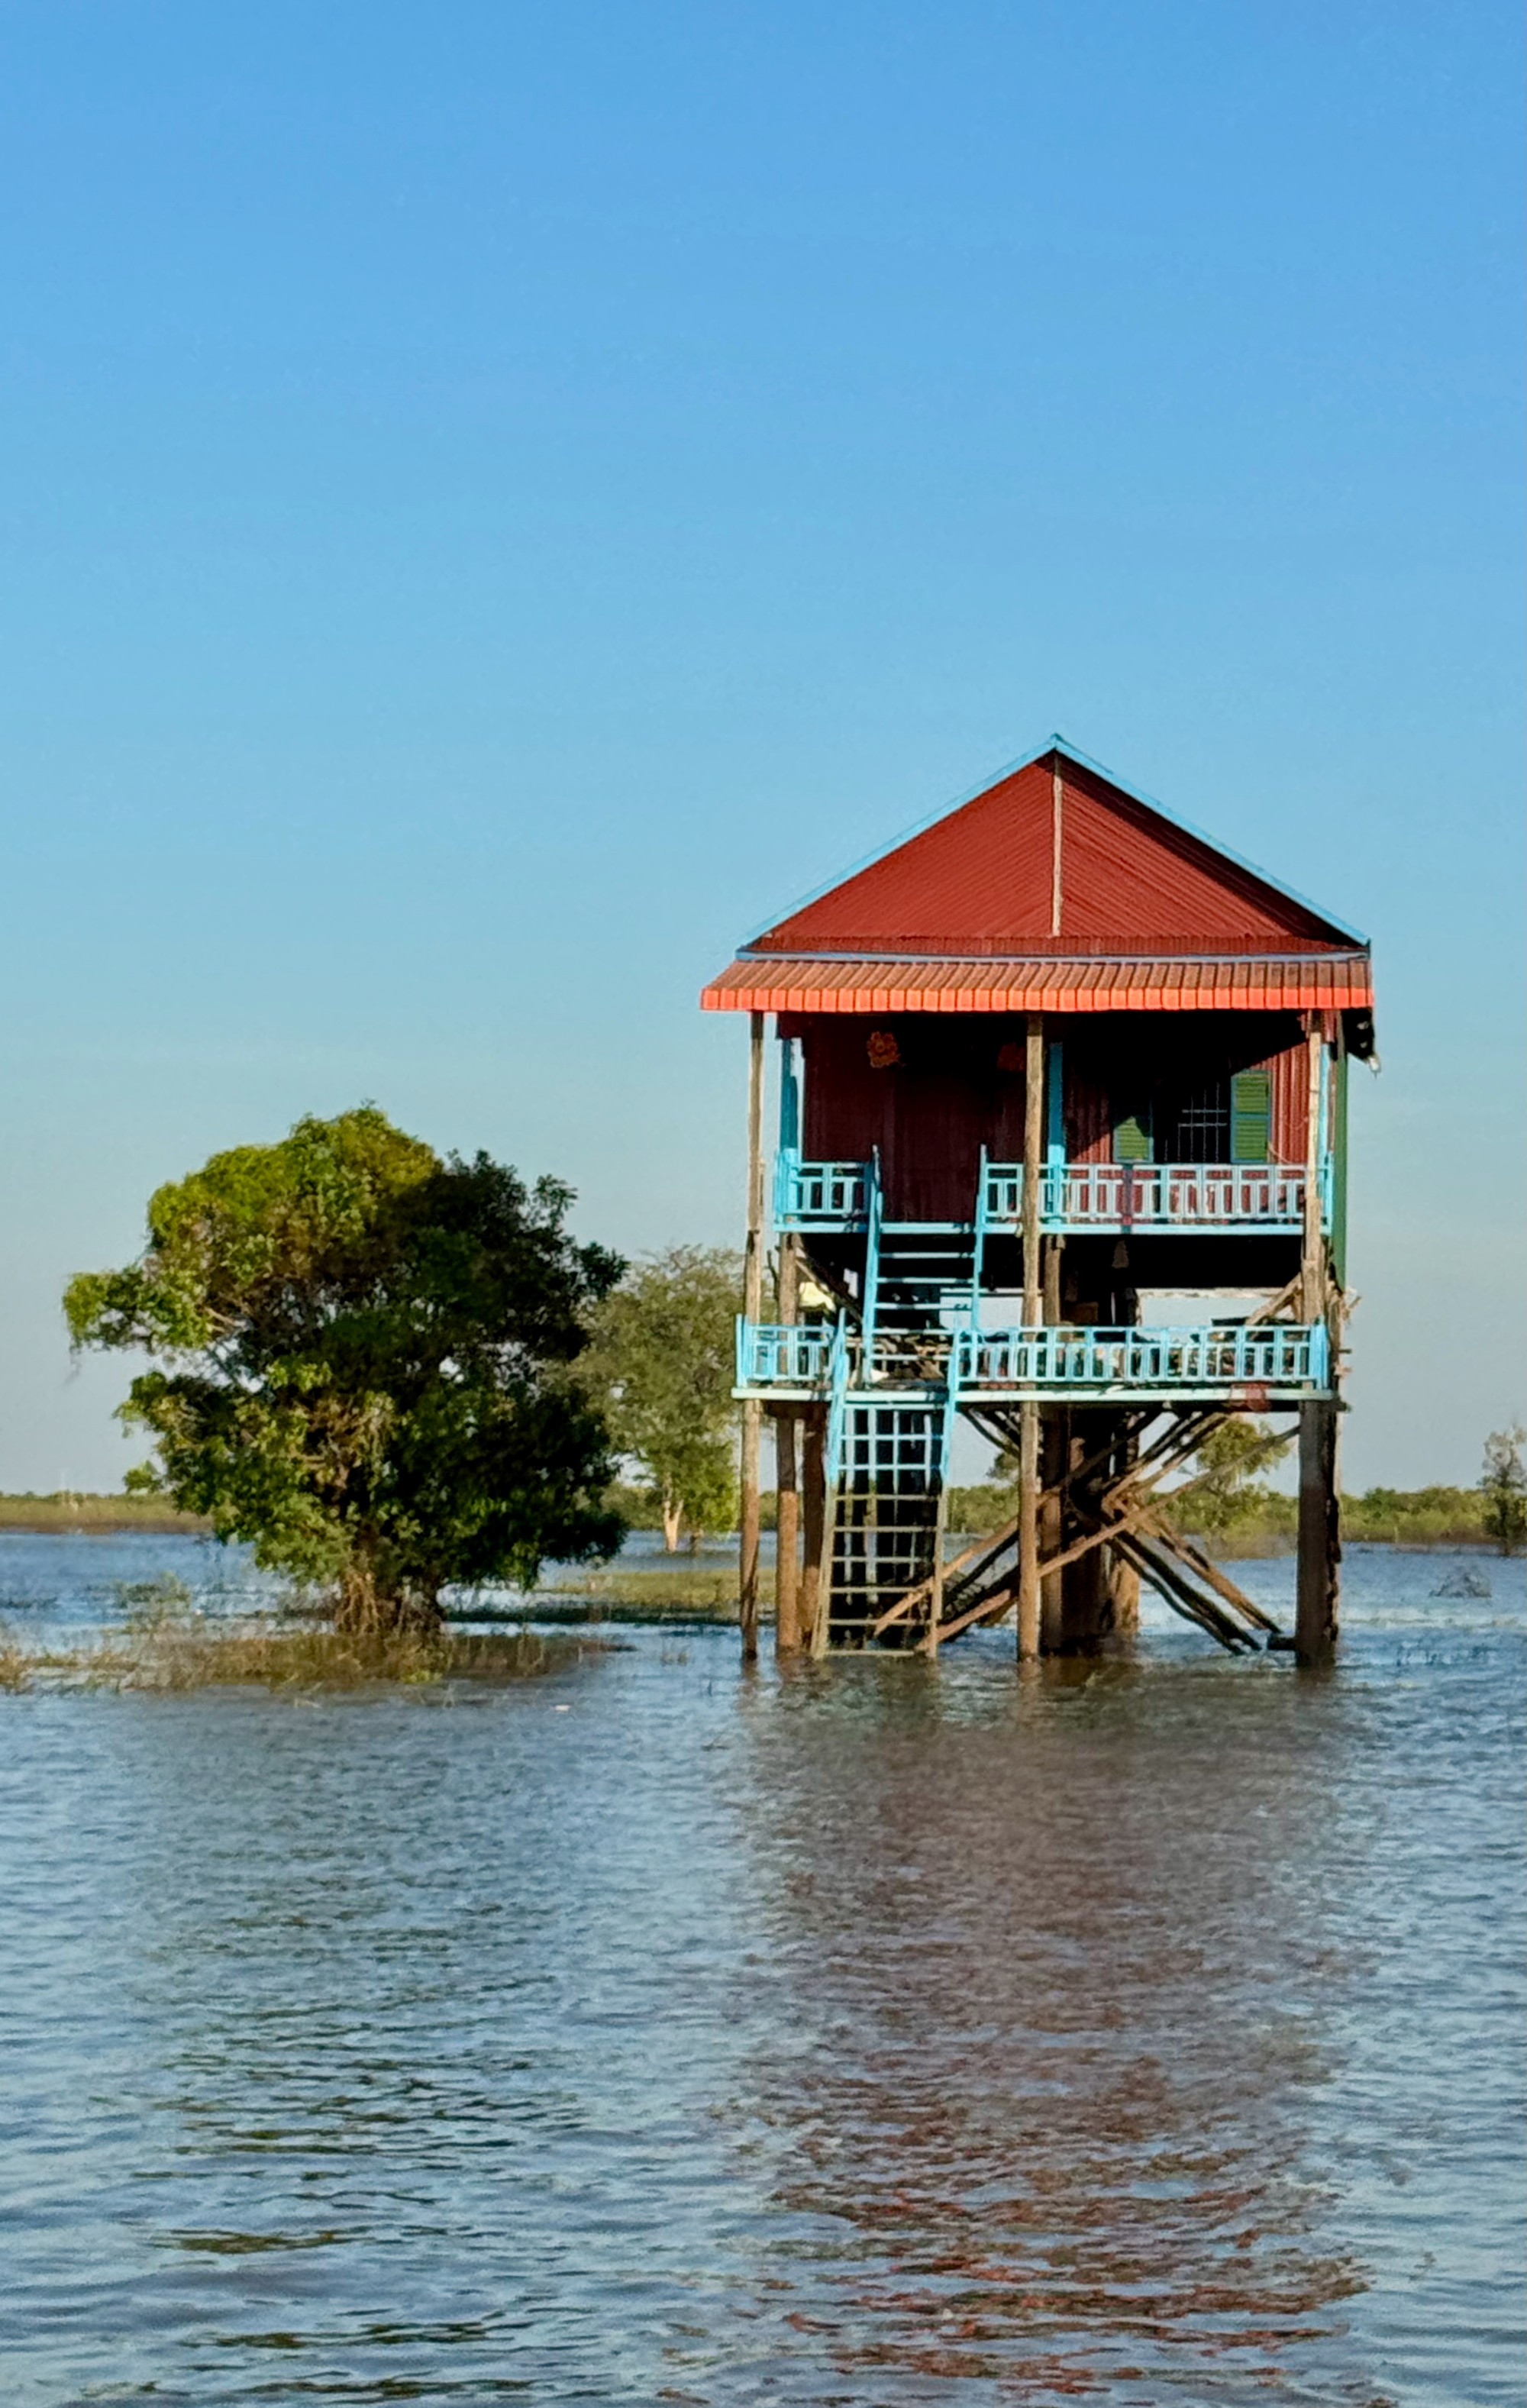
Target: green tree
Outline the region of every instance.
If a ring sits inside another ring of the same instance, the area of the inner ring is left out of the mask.
[[[1293,1442],[1294,1433],[1275,1434],[1261,1423],[1237,1417],[1225,1421],[1208,1434],[1193,1457],[1192,1494],[1182,1509],[1193,1526],[1207,1535],[1221,1532],[1250,1517],[1266,1503],[1269,1493],[1254,1475],[1278,1459]]]
[[[615,1444],[650,1484],[659,1509],[666,1547],[673,1552],[684,1523],[695,1545],[705,1529],[732,1527],[736,1510],[735,1317],[741,1306],[742,1259],[734,1252],[681,1246],[644,1260],[598,1309],[583,1373],[603,1410]]]
[[[1527,1429],[1519,1425],[1491,1434],[1487,1438],[1480,1487],[1484,1498],[1484,1523],[1503,1555],[1516,1555],[1527,1541],[1527,1472],[1521,1460],[1521,1448],[1527,1441]]]
[[[613,1469],[606,1429],[573,1373],[589,1317],[625,1268],[602,1247],[575,1245],[563,1227],[571,1192],[552,1179],[526,1184],[485,1155],[443,1160],[368,1105],[328,1121],[303,1119],[281,1143],[226,1151],[151,1199],[145,1254],[124,1270],[79,1274],[66,1288],[65,1312],[75,1347],[143,1349],[153,1366],[133,1380],[122,1418],[153,1433],[154,1478],[180,1507],[209,1515],[220,1537],[252,1541],[258,1560],[322,1589],[341,1628],[381,1631],[438,1626],[441,1587],[501,1577],[532,1583],[545,1555],[582,1560],[612,1553],[623,1527],[603,1498]]]

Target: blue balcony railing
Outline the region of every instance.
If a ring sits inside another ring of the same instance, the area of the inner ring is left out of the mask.
[[[824,1390],[829,1377],[836,1329],[833,1324],[817,1322],[791,1326],[750,1323],[741,1316],[737,1322],[737,1386],[745,1389]]]
[[[865,1162],[806,1162],[795,1149],[784,1148],[776,1157],[774,1215],[777,1227],[857,1230],[864,1228],[868,1217],[872,1166]]]
[[[1085,1327],[1066,1325],[997,1330],[929,1331],[911,1351],[905,1338],[887,1337],[864,1347],[840,1322],[793,1326],[737,1324],[737,1387],[746,1393],[823,1398],[844,1384],[859,1395],[890,1388],[943,1391],[962,1397],[1017,1393],[1075,1397],[1174,1397],[1238,1395],[1247,1399],[1324,1392],[1330,1378],[1329,1340],[1326,1326],[1273,1323],[1162,1327]]]
[[[1275,1165],[1112,1163],[1051,1165],[1043,1174],[1042,1224],[1049,1232],[1120,1231],[1298,1231],[1303,1224],[1305,1175],[1303,1167]],[[868,1226],[874,1182],[870,1162],[806,1162],[791,1148],[776,1157],[774,1215],[777,1227],[859,1232]],[[1021,1218],[1024,1174],[1020,1164],[984,1164],[972,1220],[987,1232],[1016,1228]],[[1333,1158],[1328,1154],[1321,1162],[1320,1193],[1322,1222],[1330,1229],[1333,1201]]]
[[[1270,1323],[1179,1327],[1079,1327],[1064,1326],[960,1332],[955,1340],[958,1382],[963,1390],[1172,1394],[1245,1389],[1322,1390],[1329,1377],[1329,1340],[1325,1326]]]
[[[1275,1165],[1109,1163],[1053,1165],[1044,1172],[1041,1209],[1043,1225],[1051,1231],[1227,1229],[1298,1229],[1302,1226],[1304,1190],[1304,1168]],[[987,1227],[1016,1224],[1021,1216],[1024,1176],[1021,1164],[989,1164],[986,1167],[984,1197]]]

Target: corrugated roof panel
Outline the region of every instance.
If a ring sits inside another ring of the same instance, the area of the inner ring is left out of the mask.
[[[1035,952],[1155,954],[1226,950],[1287,952],[1352,946],[1349,935],[1059,748],[1023,766],[773,926],[756,941],[761,953],[924,953],[933,957],[966,958]],[[1059,933],[1053,921],[1056,872],[1054,771],[1061,774]]]
[[[1059,946],[1064,949],[1098,943],[1112,952],[1129,950],[1131,935],[1146,936],[1160,952],[1225,949],[1256,952],[1342,942],[1332,926],[1211,847],[1092,773],[1066,761],[1063,769]]]
[[[1001,1012],[1234,1010],[1344,1010],[1372,1008],[1371,963],[1365,953],[1349,952],[1238,960],[984,958],[930,962],[748,955],[736,961],[702,992],[706,1010],[872,1014],[926,1010]]]
[[[1050,927],[1051,848],[1050,770],[1035,762],[999,782],[773,927],[758,939],[759,949],[772,951],[861,948],[867,952],[1007,949],[1049,938]]]

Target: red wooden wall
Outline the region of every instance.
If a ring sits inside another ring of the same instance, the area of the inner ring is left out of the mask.
[[[808,1159],[865,1160],[879,1147],[887,1216],[900,1221],[967,1220],[972,1215],[981,1147],[993,1161],[1020,1161],[1023,1153],[1025,1028],[1021,1018],[910,1015],[884,1018],[782,1016],[780,1032],[801,1039],[804,1071],[803,1152]],[[1146,1100],[1254,1068],[1269,1069],[1273,1092],[1271,1152],[1275,1162],[1300,1163],[1304,1155],[1305,1053],[1297,1015],[1246,1013],[1164,1015],[1152,1013],[1079,1017],[1071,1024],[1049,1022],[1047,1035],[1062,1043],[1067,1156],[1085,1163],[1112,1157],[1114,1122]],[[871,1041],[878,1057],[894,1049],[896,1060],[874,1066]]]

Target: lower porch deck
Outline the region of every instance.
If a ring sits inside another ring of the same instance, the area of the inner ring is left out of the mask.
[[[743,1321],[738,1322],[736,1397],[769,1403],[829,1403],[844,1395],[937,1403],[1039,1399],[1082,1403],[1214,1402],[1245,1412],[1290,1409],[1332,1395],[1329,1334],[1324,1324],[1265,1323],[1102,1327],[1059,1324],[1023,1327],[888,1332],[865,1340],[841,1321],[787,1325]]]

